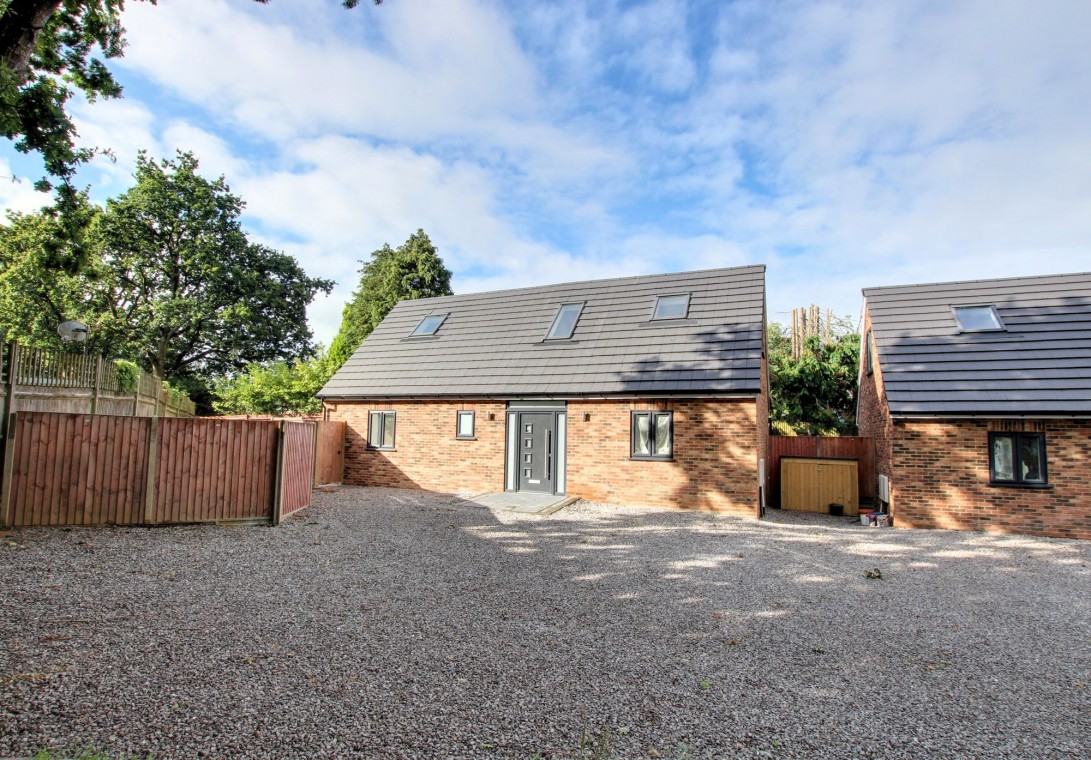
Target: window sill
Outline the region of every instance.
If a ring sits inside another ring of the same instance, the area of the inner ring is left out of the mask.
[[[665,327],[687,322],[690,317],[666,317],[662,318],[652,319],[637,324],[638,328],[650,328]]]
[[[987,485],[992,488],[1009,488],[1025,490],[1053,490],[1054,486],[1048,483],[1042,484],[1007,482],[991,482]]]
[[[455,440],[462,441],[475,441],[478,439],[474,436],[470,437],[460,436],[456,436]]]
[[[368,451],[381,452],[391,452],[398,450],[394,447],[375,447],[369,446],[365,449]]]
[[[629,461],[648,462],[674,462],[674,456],[664,457],[639,456],[630,456]]]

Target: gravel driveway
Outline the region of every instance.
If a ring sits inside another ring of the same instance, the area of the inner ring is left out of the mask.
[[[411,491],[351,488],[317,497],[315,505],[281,527],[27,530],[0,539],[0,755],[27,755],[43,747],[172,757],[593,757],[597,758],[800,757],[1086,757],[1091,741],[1091,543],[953,532],[865,529],[841,519],[776,513],[763,522],[723,516],[579,503],[547,518],[496,512],[447,496]]]

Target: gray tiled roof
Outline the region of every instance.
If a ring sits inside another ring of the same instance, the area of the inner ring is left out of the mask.
[[[320,392],[323,398],[379,397],[492,396],[496,397],[640,395],[721,393],[727,395],[760,393],[764,314],[764,266],[744,267],[582,282],[400,302]],[[561,303],[586,303],[571,340],[546,342],[545,336]],[[650,321],[656,295],[692,293],[687,319]],[[434,337],[408,338],[422,318],[431,314],[449,314]]]
[[[1017,414],[1091,414],[1091,273],[1073,274],[864,289],[864,295],[871,320],[887,397],[892,415]],[[994,304],[1006,331],[960,333],[951,307]]]

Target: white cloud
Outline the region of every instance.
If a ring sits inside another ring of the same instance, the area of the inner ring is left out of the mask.
[[[51,200],[49,194],[37,192],[33,187],[33,183],[26,178],[18,176],[7,159],[0,157],[0,208],[7,211],[23,213],[32,213],[49,204]]]
[[[310,315],[319,336],[329,341],[362,258],[385,241],[395,246],[422,226],[455,272],[456,291],[767,261],[771,315],[814,301],[856,315],[860,286],[1086,269],[1091,231],[1091,49],[1085,44],[1091,5],[1058,0],[1000,4],[978,0],[863,3],[843,0],[690,4],[677,1],[502,3],[497,0],[417,0],[344,11],[338,3],[261,5],[223,0],[161,0],[158,6],[131,3],[125,18],[131,44],[118,71],[138,84],[124,100],[76,108],[85,141],[115,148],[118,165],[96,164],[96,192],[113,193],[126,187],[137,147],[164,157],[178,148],[195,150],[207,175],[221,174],[248,203],[246,220],[257,238],[296,255],[311,273],[339,280],[334,295],[315,304]]]

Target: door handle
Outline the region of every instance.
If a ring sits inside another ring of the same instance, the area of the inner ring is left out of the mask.
[[[551,435],[552,431],[548,430],[546,432],[546,480],[551,480],[552,458],[552,440]]]

